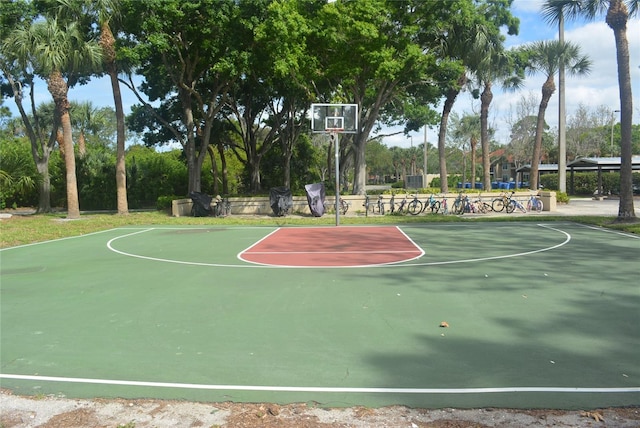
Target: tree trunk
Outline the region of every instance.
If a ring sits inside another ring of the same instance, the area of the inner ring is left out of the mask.
[[[354,158],[354,180],[353,195],[364,195],[366,192],[366,168],[365,151],[366,135],[357,134],[355,137],[353,154]]]
[[[481,95],[481,112],[480,116],[481,132],[482,163],[483,167],[483,185],[484,189],[491,189],[490,170],[489,142],[488,129],[488,117],[489,109],[493,96],[491,88],[492,88],[492,83],[488,80]]]
[[[228,170],[227,166],[225,153],[223,144],[219,143],[217,146],[221,162],[221,171],[220,171],[222,178],[222,190],[224,195],[229,195],[228,174]]]
[[[116,172],[117,212],[121,215],[128,214],[128,206],[126,182],[125,143],[125,121],[120,88],[116,63],[115,40],[107,20],[101,26],[100,43],[103,53],[103,58],[108,75],[109,75],[113,94],[116,119]]]
[[[438,148],[440,172],[440,178],[441,182],[440,186],[441,192],[446,193],[448,192],[448,177],[446,159],[446,130],[448,122],[448,118],[458,94],[459,94],[459,90],[455,89],[451,89],[447,92],[447,96],[443,107],[443,111],[440,124],[438,136]]]
[[[473,136],[470,140],[471,152],[471,178],[472,188],[475,184],[476,178],[476,167],[477,145],[477,138]]]
[[[40,160],[36,161],[36,167],[41,177],[41,180],[39,184],[39,201],[37,211],[37,213],[47,213],[52,211],[50,201],[51,189],[51,185],[49,169],[49,152],[47,152]]]
[[[60,120],[63,136],[64,155],[66,172],[67,210],[67,219],[76,219],[80,218],[80,214],[78,193],[74,150],[73,146],[71,122],[69,112],[68,87],[63,78],[61,73],[56,71],[49,76],[48,82],[48,88],[54,100],[56,111]]]
[[[115,109],[117,130],[116,141],[116,179],[117,201],[117,212],[121,215],[128,214],[128,203],[126,177],[126,165],[125,160],[126,156],[125,145],[125,120],[120,87],[116,70],[109,72],[113,92]]]
[[[24,125],[28,137],[30,142],[32,156],[42,180],[39,185],[39,201],[37,211],[39,213],[46,213],[51,212],[51,208],[50,195],[51,191],[49,167],[50,155],[55,146],[54,132],[48,143],[44,143],[41,139],[42,137],[38,126],[38,132],[35,131],[30,118],[26,113],[22,104],[23,96],[22,91],[22,87],[16,82],[11,74],[5,73],[14,95],[14,99]],[[32,110],[35,117],[35,104],[32,102]],[[54,131],[57,126],[58,121],[54,121]],[[33,95],[33,83],[31,89]],[[34,124],[38,125],[37,120]]]
[[[632,179],[632,117],[633,113],[632,94],[629,60],[629,50],[626,32],[628,19],[628,11],[626,5],[620,0],[610,0],[606,21],[609,26],[613,30],[615,39],[618,71],[618,77],[621,117],[621,156],[620,179],[620,200],[617,221],[635,221],[636,217],[633,198]]]
[[[541,158],[542,144],[544,129],[545,116],[548,103],[555,90],[555,85],[553,79],[553,75],[550,75],[542,86],[542,96],[538,112],[536,124],[536,132],[531,163],[530,178],[530,189],[534,190],[538,190],[539,186],[539,166]]]

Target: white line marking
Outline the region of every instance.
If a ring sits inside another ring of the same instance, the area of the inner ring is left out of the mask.
[[[157,382],[78,378],[5,374],[0,374],[0,378],[33,381],[113,385],[204,390],[230,390],[253,391],[282,392],[314,392],[337,393],[384,393],[407,394],[475,394],[498,393],[528,392],[565,393],[640,393],[640,387],[599,388],[571,387],[508,387],[486,388],[378,388],[372,387],[368,388],[344,387],[313,387],[242,385],[216,385],[181,383]]]
[[[367,250],[361,251],[249,251],[254,247],[278,231],[280,228],[262,238],[244,250],[237,254],[237,258],[244,262],[252,264],[256,267],[284,268],[301,269],[312,269],[316,268],[329,269],[343,269],[362,268],[392,266],[421,258],[426,252],[419,246],[397,226],[394,227],[416,248],[413,250],[401,250],[390,251],[386,250],[374,251]],[[245,259],[244,255],[308,255],[335,254],[339,255],[346,254],[403,254],[407,253],[411,254],[420,253],[408,259],[382,263],[351,265],[289,265],[265,263]],[[370,226],[348,226],[351,227],[372,227]]]
[[[336,254],[340,255],[345,254],[394,254],[413,253],[420,252],[419,248],[414,250],[403,250],[389,251],[385,250],[375,251],[252,251],[249,255],[260,254],[276,255],[285,254]]]
[[[379,267],[383,268],[387,267],[391,268],[425,266],[432,266],[473,262],[504,259],[529,255],[548,251],[556,249],[568,244],[571,240],[571,235],[565,231],[543,224],[537,224],[537,226],[549,229],[565,235],[566,239],[562,242],[553,246],[547,247],[525,252],[479,258],[451,260],[436,262],[408,263],[405,261],[395,262],[384,264],[374,264],[351,266],[299,266],[295,265],[289,266],[281,265],[261,264],[256,262],[243,260],[241,256],[243,252],[239,253],[236,258],[248,264],[227,264],[183,261],[145,256],[129,253],[115,249],[111,244],[118,239],[137,234],[135,233],[119,236],[109,241],[107,245],[109,249],[119,254],[130,257],[154,261],[186,265],[216,267],[245,268],[270,268],[274,269],[283,268],[310,269],[318,268],[327,269],[342,269]],[[266,238],[277,231],[276,229],[249,247],[245,251],[253,247]],[[422,251],[422,255],[414,257],[417,259],[423,256],[425,251],[414,243],[417,249]],[[154,228],[150,229],[143,229],[140,233],[161,228]],[[407,227],[413,227],[408,224]]]
[[[549,251],[561,247],[569,243],[571,239],[571,235],[565,231],[542,224],[538,224],[537,226],[547,228],[561,233],[565,235],[566,239],[562,242],[554,246],[542,248],[525,252],[509,254],[498,256],[493,256],[480,258],[468,259],[453,260],[437,262],[413,263],[392,266],[394,267],[419,266],[428,266],[452,264],[494,260],[517,257],[529,255]]]
[[[581,226],[589,229],[618,235],[631,238],[640,239],[640,235],[636,235],[620,231],[613,230],[589,225],[579,224]]]
[[[179,260],[165,259],[147,256],[140,255],[129,253],[115,249],[112,244],[116,240],[155,230],[157,228],[149,228],[140,231],[116,237],[107,242],[107,248],[116,253],[128,257],[137,258],[146,260],[188,265],[197,266],[220,267],[256,267],[249,265],[236,265],[216,264],[200,262],[180,261]]]
[[[31,243],[10,247],[0,249],[0,252],[15,249],[23,248],[33,246],[61,241],[79,238],[100,234],[112,231],[119,230],[119,228],[114,228],[101,231],[93,232],[81,235],[65,237],[44,241]]]

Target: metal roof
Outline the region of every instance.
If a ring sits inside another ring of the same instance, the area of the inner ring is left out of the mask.
[[[567,170],[596,170],[600,169],[605,170],[619,170],[621,163],[621,157],[584,157],[575,159],[567,164]],[[558,164],[540,164],[538,167],[539,172],[558,172]],[[640,156],[632,156],[632,169],[636,170],[640,170]],[[531,165],[527,164],[517,169],[516,172],[529,172],[531,169]]]
[[[612,170],[619,170],[621,163],[621,157],[585,157],[583,158],[578,158],[567,164],[567,168],[580,169],[589,169],[598,168]],[[632,169],[640,169],[640,156],[632,156]]]

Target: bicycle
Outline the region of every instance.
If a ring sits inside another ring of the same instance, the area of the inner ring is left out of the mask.
[[[339,202],[340,206],[340,210],[342,215],[345,215],[347,212],[349,208],[350,203],[346,201],[342,198],[340,198]]]
[[[404,196],[403,200],[399,203],[397,204],[397,208],[395,207],[394,200],[394,195],[392,195],[391,202],[391,213],[403,214],[406,206],[407,204],[407,195]]]
[[[344,215],[347,213],[350,203],[346,201],[341,197],[340,196],[339,203],[339,210],[340,214]],[[336,207],[335,202],[329,205],[327,201],[324,202],[325,210],[330,209],[328,210],[333,210],[334,213]]]
[[[479,193],[478,198],[475,202],[474,200],[475,207],[477,212],[485,214],[491,211],[493,211],[492,205],[485,202],[484,202]]]
[[[407,207],[406,209],[408,213],[412,215],[416,215],[422,212],[423,210],[423,204],[418,198],[417,194],[415,194],[410,202],[408,202]]]
[[[538,194],[537,193],[533,194],[533,192],[530,196],[529,200],[527,202],[527,211],[532,212],[530,211],[535,211],[539,214],[543,209],[543,203]]]
[[[365,199],[363,205],[365,208],[365,216],[368,216],[370,204],[370,199],[369,195],[366,194],[364,195]]]
[[[218,195],[216,198],[216,202],[213,206],[213,215],[216,217],[225,217],[231,214],[231,206],[228,198],[223,198]]]
[[[440,201],[436,200],[433,194],[431,194],[428,200],[423,203],[423,207],[422,211],[424,212],[428,209],[433,213],[438,213],[440,209],[441,205]]]
[[[442,199],[440,202],[440,212],[444,215],[450,214],[449,213],[448,206],[448,202],[446,196],[444,196],[443,194]]]
[[[476,204],[470,200],[468,195],[465,195],[463,199],[464,211],[466,213],[476,213],[478,212]]]
[[[454,201],[451,211],[454,214],[460,215],[464,214],[465,210],[465,196],[463,196],[463,192],[460,192]]]
[[[513,206],[512,213],[516,209],[520,210],[523,213],[527,213],[527,210],[517,199],[513,198],[511,199],[511,203]]]
[[[500,212],[505,211],[508,213],[512,213],[516,208],[515,204],[512,204],[512,197],[515,192],[513,192],[509,195],[503,192],[500,197],[493,200],[491,205],[493,212]]]
[[[378,212],[380,215],[384,215],[385,213],[385,209],[382,195],[379,195],[378,198],[377,204],[376,204],[378,211]],[[375,206],[374,208],[374,213],[375,211]]]

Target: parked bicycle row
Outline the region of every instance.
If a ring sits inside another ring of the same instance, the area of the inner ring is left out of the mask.
[[[462,215],[467,213],[484,214],[492,212],[498,213],[502,212],[511,213],[518,211],[523,213],[532,212],[541,212],[543,208],[543,202],[537,194],[533,193],[525,200],[520,200],[515,197],[515,191],[502,193],[498,196],[489,200],[483,199],[479,194],[473,198],[469,194],[461,192],[454,198],[431,194],[426,200],[420,200],[417,194],[407,194],[400,199],[394,193],[385,201],[385,195],[379,195],[374,203],[369,196],[365,195],[364,205],[366,214],[375,214],[379,215],[392,214],[400,215],[405,214],[413,215],[426,214],[449,214]]]

